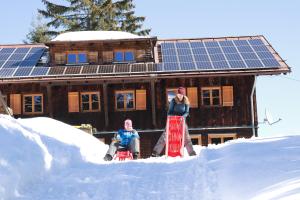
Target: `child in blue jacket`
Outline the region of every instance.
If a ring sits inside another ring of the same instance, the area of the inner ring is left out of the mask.
[[[133,159],[137,159],[138,158],[140,149],[139,138],[138,132],[132,128],[132,122],[130,119],[126,119],[124,123],[124,129],[120,129],[117,134],[115,134],[114,138],[113,138],[109,148],[104,158],[105,161],[111,161],[117,150],[123,148],[127,149],[132,153],[133,157]]]

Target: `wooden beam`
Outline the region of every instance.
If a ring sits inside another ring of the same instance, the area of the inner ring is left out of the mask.
[[[54,117],[53,113],[53,109],[52,96],[52,87],[49,83],[46,87],[47,89],[47,99],[48,107],[49,117],[52,118]]]
[[[103,93],[102,97],[103,95],[104,105],[105,121],[105,127],[107,128],[109,126],[109,122],[108,109],[108,99],[107,94],[108,96],[107,91],[107,83],[103,83],[102,86],[103,84]]]
[[[155,129],[157,127],[156,120],[156,111],[155,96],[155,80],[152,79],[150,82],[151,84],[151,101],[152,117],[152,123]]]

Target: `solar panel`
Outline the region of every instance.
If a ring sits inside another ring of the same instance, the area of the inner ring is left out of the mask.
[[[196,49],[192,49],[193,54],[196,55],[207,55],[207,52],[205,48],[198,48]]]
[[[249,46],[237,46],[237,47],[240,53],[241,52],[253,52],[252,48]]]
[[[217,47],[213,47],[215,48],[207,48],[208,53],[211,54],[222,54],[222,52],[221,48]]]
[[[225,54],[228,53],[229,54],[234,53],[238,53],[237,49],[233,46],[225,46],[227,47],[222,47],[222,49]]]
[[[222,54],[211,54],[210,57],[212,61],[226,61],[225,56]]]
[[[205,47],[203,42],[190,42],[190,44],[192,49],[203,48]]]
[[[13,76],[15,77],[22,76],[29,76],[29,75],[31,72],[33,68],[27,68],[23,67],[25,68],[18,68],[14,74]]]
[[[177,57],[176,55],[171,55],[173,56],[163,56],[163,62],[165,63],[167,63],[172,62],[170,63],[178,62]]]
[[[219,41],[220,46],[223,47],[234,47],[234,46],[233,42],[229,40],[224,40],[226,41]]]
[[[209,47],[219,47],[219,45],[217,41],[208,41],[203,43],[206,45],[204,46]]]
[[[226,61],[214,61],[212,62],[215,69],[223,69],[230,68]]]
[[[11,77],[15,71],[15,69],[9,68],[5,69],[0,69],[0,77]]]
[[[15,48],[4,48],[2,49],[1,49],[0,53],[3,54],[1,53],[6,53],[10,54],[14,52],[15,50]]]
[[[175,44],[176,48],[179,49],[190,49],[189,43],[187,42],[178,42],[176,43]]]
[[[167,43],[161,43],[162,50],[163,49],[175,49],[175,44],[173,42],[169,42]]]
[[[247,60],[253,60],[258,59],[257,55],[254,53],[241,53],[241,55],[245,60],[249,59]]]
[[[162,55],[165,56],[176,55],[176,50],[174,49],[163,49],[162,51]]]
[[[280,66],[279,62],[277,60],[273,59],[262,59],[263,64],[267,67],[276,67]]]
[[[128,64],[117,64],[119,65],[115,65],[115,73],[129,73],[130,71],[130,65]]]
[[[249,45],[247,41],[248,40],[233,40],[234,44],[237,46],[248,46]]]
[[[259,68],[264,67],[262,63],[258,60],[245,60],[246,63],[249,68]]]
[[[195,63],[193,62],[181,62],[180,64],[181,70],[195,70],[196,68]]]
[[[10,60],[16,60],[20,61],[24,59],[22,58],[24,58],[26,54],[22,53],[14,53],[14,55],[13,53],[9,59]]]
[[[198,62],[210,62],[209,56],[207,55],[194,55],[195,61]]]
[[[48,70],[49,72],[49,67],[34,67],[33,70],[30,75],[33,76],[40,76],[47,75]]]
[[[97,65],[89,65],[87,66],[83,66],[81,74],[92,74],[97,73],[98,67]]]
[[[164,69],[167,71],[175,71],[180,70],[179,65],[178,63],[164,63]]]
[[[164,63],[152,63],[154,64],[150,63],[146,65],[148,66],[148,72],[157,72],[164,71],[163,64]]]
[[[5,61],[9,58],[11,54],[7,53],[1,53],[0,56],[0,60],[4,60]]]
[[[16,53],[27,54],[30,49],[31,48],[17,48],[15,52],[13,53]]]
[[[193,58],[192,55],[185,55],[183,56],[178,56],[179,60],[179,62],[193,62]],[[175,61],[176,63],[176,60]]]
[[[16,68],[20,65],[21,61],[8,60],[2,67],[3,68]]]
[[[213,69],[211,62],[196,62],[197,68],[200,70],[209,70]]]
[[[147,71],[147,67],[146,64],[132,64],[131,68],[131,72],[146,72]]]
[[[104,72],[104,74],[107,73],[113,73],[114,71],[114,65],[99,65],[98,72],[99,73],[103,74]]]
[[[253,39],[249,40],[249,42],[252,46],[255,45],[264,45],[264,44],[261,39]]]
[[[243,61],[235,60],[229,60],[228,63],[230,64],[231,68],[246,68],[246,66],[244,62]]]
[[[57,67],[50,67],[50,69],[48,75],[62,75],[64,72],[66,67],[59,67],[55,66]]]
[[[80,74],[81,70],[81,66],[69,66],[68,68],[67,66],[64,74],[75,74],[73,75],[77,74]]]

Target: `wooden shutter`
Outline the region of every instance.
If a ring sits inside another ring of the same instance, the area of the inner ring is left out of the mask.
[[[98,52],[89,52],[88,55],[89,63],[96,64],[98,63]]]
[[[69,112],[79,112],[79,93],[77,92],[69,92],[68,95],[68,108]]]
[[[55,53],[55,57],[54,55],[55,59],[55,63],[58,64],[65,64],[66,62],[66,54],[64,53]]]
[[[114,58],[113,57],[113,51],[103,51],[103,56],[102,54],[103,58],[102,56],[103,63],[112,63]]]
[[[21,94],[10,94],[10,107],[13,111],[13,115],[14,114],[18,115],[21,114]]]
[[[146,110],[146,90],[140,89],[142,90],[136,90],[136,110]]]
[[[198,98],[197,87],[188,87],[187,90],[187,95],[189,99],[190,103],[190,107],[193,108],[197,108],[198,106]]]
[[[232,106],[234,105],[233,100],[233,86],[223,86],[222,89],[223,102],[223,106]]]

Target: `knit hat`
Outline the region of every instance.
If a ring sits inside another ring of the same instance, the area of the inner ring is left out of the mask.
[[[185,95],[186,93],[185,88],[183,87],[179,87],[178,90],[178,94],[180,94]]]

